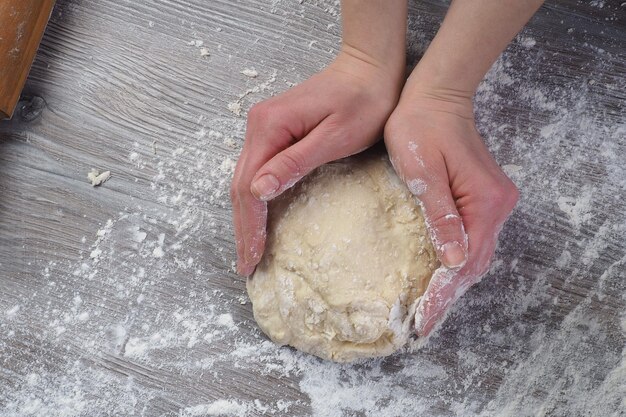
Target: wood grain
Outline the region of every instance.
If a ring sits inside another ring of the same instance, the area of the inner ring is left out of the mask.
[[[624,8],[607,1],[603,7],[557,1],[546,4],[498,62],[476,97],[478,127],[499,163],[522,167],[512,176],[523,196],[502,234],[495,264],[490,274],[461,300],[438,335],[417,353],[404,353],[370,363],[337,367],[270,345],[257,328],[245,295],[245,281],[233,273],[234,248],[228,192],[229,174],[241,146],[248,106],[307,78],[333,59],[339,40],[338,6],[332,1],[263,1],[189,0],[98,1],[58,0],[14,118],[0,125],[0,415],[60,415],[65,399],[85,407],[67,415],[185,415],[185,409],[225,398],[247,406],[247,415],[375,415],[347,401],[362,392],[378,395],[377,406],[388,410],[378,415],[404,415],[404,405],[422,415],[529,415],[576,416],[601,405],[608,415],[622,416],[623,406],[615,399],[624,381],[616,379],[626,338],[623,331],[626,255],[626,172],[617,156],[626,154],[624,127],[626,75]],[[445,14],[446,3],[435,1],[411,2],[407,43],[410,66],[418,60]],[[94,189],[85,178],[91,168],[112,171],[112,179]],[[583,392],[598,393],[586,406],[576,402]],[[191,40],[202,40],[210,55],[202,56]],[[227,108],[238,101],[244,112],[238,117]],[[260,75],[250,79],[239,71],[253,67]],[[323,381],[334,382],[335,392],[324,393]],[[336,404],[335,414],[326,414],[325,404]],[[230,316],[235,327],[219,325]],[[161,258],[154,255],[159,246],[165,251]],[[290,405],[281,411],[279,400]]]

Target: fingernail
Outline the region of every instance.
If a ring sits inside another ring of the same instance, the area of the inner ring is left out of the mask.
[[[252,193],[258,198],[263,201],[270,199],[274,193],[278,190],[280,186],[280,182],[274,175],[270,174],[265,174],[253,182],[251,186]]]
[[[247,277],[251,275],[254,271],[255,267],[248,264],[243,263],[239,263],[237,267],[237,273],[242,276]]]
[[[442,248],[442,262],[446,267],[451,268],[456,268],[460,267],[464,264],[466,260],[466,256],[465,251],[461,245],[457,242],[447,242]]]

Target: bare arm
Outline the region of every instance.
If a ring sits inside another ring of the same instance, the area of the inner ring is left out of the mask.
[[[405,46],[406,40],[407,0],[342,0],[342,52],[379,67],[387,70],[389,74],[401,80],[404,73],[406,50]]]
[[[471,98],[483,77],[500,54],[541,5],[544,0],[454,0],[451,5],[440,29],[423,57],[412,73],[406,91],[412,93],[424,92],[428,94],[438,91],[442,94],[451,93]]]

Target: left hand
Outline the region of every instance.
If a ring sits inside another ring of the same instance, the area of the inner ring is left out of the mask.
[[[372,58],[365,59],[359,54],[349,53],[350,49],[340,54],[328,67],[296,87],[254,106],[249,113],[244,146],[236,167],[231,189],[239,273],[246,276],[252,274],[264,251],[266,235],[267,202],[279,195],[311,171],[324,163],[357,153],[369,147],[378,140],[388,117],[397,102],[401,85],[401,60],[392,68],[388,68],[389,62],[378,63]]]
[[[491,257],[494,253],[499,232],[517,202],[518,192],[515,186],[500,168],[484,144],[474,124],[471,98],[439,93],[426,93],[412,94],[403,92],[403,96],[385,126],[385,142],[393,165],[400,177],[420,202],[432,240],[442,265],[435,273],[418,306],[415,319],[415,329],[419,336],[427,336],[453,303],[488,270]]]

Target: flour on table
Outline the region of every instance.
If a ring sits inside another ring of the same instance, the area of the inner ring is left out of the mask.
[[[444,327],[416,352],[351,364],[336,364],[295,350],[275,347],[250,319],[243,282],[229,271],[234,255],[228,189],[232,175],[224,159],[236,160],[245,134],[245,121],[225,108],[227,102],[240,100],[243,115],[249,106],[297,84],[336,55],[325,50],[339,38],[339,18],[318,20],[311,32],[321,43],[307,51],[307,40],[282,38],[275,44],[299,61],[283,67],[275,54],[266,62],[235,54],[224,64],[240,83],[240,90],[224,89],[214,99],[221,108],[187,106],[183,119],[171,119],[171,130],[135,132],[128,144],[128,175],[134,175],[133,199],[111,202],[110,222],[94,221],[90,233],[68,234],[82,243],[78,255],[54,260],[31,244],[26,261],[42,268],[27,279],[38,284],[37,291],[6,296],[0,306],[0,355],[11,382],[0,389],[1,415],[55,417],[122,415],[210,415],[221,412],[231,417],[266,416],[393,417],[409,415],[465,417],[573,416],[622,416],[626,397],[626,317],[624,284],[626,219],[623,196],[626,185],[626,167],[623,161],[626,125],[614,98],[623,88],[619,54],[601,52],[602,39],[572,24],[577,20],[562,13],[564,24],[552,20],[555,37],[566,30],[571,38],[587,36],[588,44],[540,42],[540,32],[526,31],[538,41],[531,49],[519,44],[507,49],[480,87],[475,102],[477,125],[499,164],[517,164],[524,169],[505,168],[523,193],[519,204],[502,233],[492,273],[453,306]],[[188,39],[210,38],[216,54],[234,52],[229,21],[197,9],[208,34],[190,33],[180,41],[194,59],[204,64],[197,48],[185,47]],[[411,61],[424,53],[438,25],[439,13],[411,13],[408,38]],[[305,15],[285,13],[295,2],[280,1],[274,5],[276,22],[309,25],[312,10],[339,11],[339,0],[304,1]],[[595,79],[589,80],[553,54],[574,59]],[[260,73],[256,79],[248,79],[237,72],[255,64]],[[163,258],[152,257],[161,232],[165,233]],[[279,67],[279,83],[267,84],[261,74],[270,74]],[[332,42],[322,36],[329,20],[336,25]],[[201,75],[212,81],[213,67],[205,64]],[[271,34],[255,48],[272,46]],[[88,257],[93,249],[100,249],[98,260]],[[112,373],[124,361],[131,366]],[[61,301],[48,303],[47,293]],[[148,234],[141,242],[136,229]],[[183,145],[184,154],[171,152]],[[76,294],[83,300],[77,308]]]

